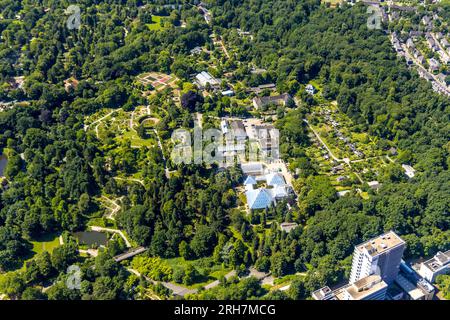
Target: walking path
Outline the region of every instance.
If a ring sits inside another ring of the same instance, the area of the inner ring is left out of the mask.
[[[307,119],[303,119],[303,120],[308,126],[314,134],[319,141],[327,150],[330,156],[336,161],[340,162],[344,162],[344,160],[342,159],[337,158],[332,152],[329,148],[323,141],[319,135],[313,128],[309,123]]]
[[[155,285],[159,283],[160,283],[166,288],[171,290],[173,295],[176,296],[184,296],[188,294],[194,294],[198,292],[198,289],[190,289],[181,285],[175,284],[170,282],[156,281],[144,275],[143,275],[136,270],[135,269],[127,268],[128,271],[140,277],[142,276],[148,281]],[[221,281],[217,280],[216,280],[212,282],[205,286],[204,285],[205,290],[211,289],[219,285]],[[225,278],[228,279],[236,275],[236,272],[237,271],[233,270],[231,271],[225,275]]]
[[[221,38],[220,42],[223,50],[228,59],[230,59],[230,56],[226,48],[222,39]]]
[[[98,250],[96,249],[90,249],[86,250],[81,249],[77,250],[81,253],[87,254],[93,257],[97,257],[98,255]]]
[[[100,197],[112,205],[114,206],[112,208],[105,205],[107,208],[112,211],[106,216],[106,217],[111,220],[115,220],[115,216],[121,208],[120,206],[116,201],[119,200],[119,201],[124,197],[121,197],[114,201],[110,199],[105,196]]]
[[[132,247],[131,244],[125,236],[122,231],[115,229],[106,228],[97,226],[92,226],[90,227],[92,231],[96,231],[101,232],[103,231],[115,233],[119,234],[124,240],[126,244],[127,247],[130,248]]]
[[[175,284],[167,282],[160,282],[154,280],[144,275],[143,275],[136,270],[134,269],[128,268],[127,270],[132,273],[140,277],[142,276],[143,277],[154,285],[156,285],[159,283],[161,283],[163,286],[172,291],[173,296],[184,296],[188,294],[193,294],[199,291],[196,289],[191,289]]]
[[[98,127],[100,124],[100,122],[112,115],[115,111],[111,111],[111,112],[104,116],[98,119],[89,125],[84,125],[84,130],[87,131],[89,127],[95,124],[97,124],[95,128],[96,133],[96,137],[99,138]]]
[[[219,285],[220,283],[220,281],[218,280],[216,280],[204,286],[205,290],[207,290],[215,287]],[[233,270],[225,275],[225,279],[227,279],[227,280],[232,277],[236,275],[236,271],[234,270]]]
[[[136,182],[140,184],[144,187],[145,187],[144,181],[142,180],[137,179],[133,178],[128,178],[114,177],[114,179],[124,181],[131,181]]]
[[[153,129],[154,132],[157,138],[158,144],[159,149],[160,147],[161,152],[164,162],[165,172],[166,178],[168,178],[169,180],[170,174],[171,172],[175,172],[175,169],[174,171],[170,171],[167,165],[167,160],[164,154],[163,146],[160,138],[158,133],[156,129]]]

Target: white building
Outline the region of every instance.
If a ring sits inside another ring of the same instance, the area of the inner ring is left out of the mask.
[[[359,280],[351,284],[343,290],[343,295],[341,300],[384,300],[385,298],[388,285],[382,279],[379,275],[370,275]]]
[[[405,173],[409,178],[413,178],[415,175],[415,169],[409,165],[403,164],[402,163],[402,167],[405,171]]]
[[[221,92],[222,96],[226,96],[231,97],[234,95],[234,91],[232,90],[226,90]]]
[[[316,300],[337,300],[335,295],[331,289],[327,286],[317,290],[312,293],[312,297]]]
[[[388,284],[391,284],[397,276],[402,257],[405,247],[405,242],[397,235],[391,231],[389,232],[355,247],[350,278],[350,285],[368,276],[376,274],[381,276],[382,280]]]
[[[204,71],[196,75],[195,81],[197,85],[202,88],[205,88],[208,83],[209,83],[211,87],[216,87],[220,86],[220,81],[216,78],[212,76],[212,75],[205,71]]]
[[[248,163],[243,163],[241,164],[241,168],[243,172],[245,175],[249,175],[258,176],[263,174],[264,173],[264,169],[262,163],[256,162],[250,162]]]
[[[226,120],[222,119],[220,123],[222,134],[224,134],[224,135],[228,133],[228,125]]]
[[[419,273],[422,277],[433,283],[438,275],[450,273],[450,250],[449,250],[445,252],[439,251],[434,257],[424,262],[420,266]]]
[[[380,188],[381,184],[377,181],[371,181],[367,183],[369,187],[375,190],[378,190]]]
[[[201,47],[198,46],[190,50],[190,53],[193,55],[201,54],[203,51]]]
[[[245,141],[247,138],[247,134],[246,129],[242,121],[240,120],[233,120],[232,122],[231,120],[229,127],[232,134],[232,138],[237,140],[238,141]]]
[[[296,223],[291,223],[285,222],[280,224],[280,228],[281,230],[286,232],[288,233],[292,231],[294,229],[298,227],[298,224]]]
[[[314,95],[316,91],[313,85],[309,84],[308,84],[305,89],[306,92],[311,95]]]
[[[286,183],[283,176],[278,173],[271,173],[266,175],[255,177],[249,175],[244,182],[245,192],[249,209],[262,209],[270,207],[272,205],[276,205],[277,201],[281,200],[289,196],[289,187]],[[267,188],[261,188],[255,189],[254,187],[258,181],[267,183]]]
[[[437,73],[439,71],[440,65],[440,63],[434,58],[432,58],[428,60],[429,66],[430,71],[434,73]]]

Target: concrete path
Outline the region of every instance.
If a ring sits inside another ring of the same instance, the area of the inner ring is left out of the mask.
[[[106,216],[106,217],[111,220],[115,220],[115,216],[117,213],[121,208],[121,206],[117,204],[117,200],[120,200],[124,197],[121,197],[114,201],[110,199],[105,196],[100,197],[113,206],[114,207],[109,207],[105,205],[105,207],[112,211]]]
[[[96,249],[90,249],[86,250],[81,249],[77,250],[81,253],[87,254],[93,257],[97,257],[98,255],[98,250]]]
[[[220,283],[219,279],[214,281],[204,286],[205,290],[211,289],[219,285]],[[236,275],[236,271],[234,270],[225,275],[225,277],[227,280],[232,277]]]
[[[122,231],[115,229],[106,228],[97,226],[92,226],[89,228],[93,231],[104,232],[110,232],[119,234],[124,240],[126,244],[127,247],[130,248],[132,247],[131,244],[125,236]]]

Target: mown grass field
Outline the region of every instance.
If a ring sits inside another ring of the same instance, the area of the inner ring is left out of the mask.
[[[156,30],[154,31],[165,29],[163,28],[165,27],[161,26],[161,22],[162,16],[159,16],[153,15],[152,18],[153,23],[149,24],[146,24],[146,25],[149,29],[150,30]]]

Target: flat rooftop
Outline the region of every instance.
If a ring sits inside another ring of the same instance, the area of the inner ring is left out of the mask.
[[[366,251],[372,256],[376,256],[394,248],[405,243],[399,236],[392,231],[384,234],[370,240],[355,247],[360,251],[368,250]]]
[[[347,293],[355,300],[361,300],[370,295],[383,289],[387,288],[387,284],[383,281],[379,275],[371,275],[357,281],[351,285],[346,288]]]
[[[424,295],[424,293],[419,288],[409,281],[404,277],[402,275],[398,274],[396,280],[397,284],[415,300],[417,300],[421,299]]]
[[[324,287],[313,292],[312,295],[315,300],[336,300],[336,298],[334,295],[334,294],[331,289],[327,286]]]
[[[434,272],[449,264],[450,262],[450,250],[449,250],[445,252],[440,252],[440,251],[432,258],[422,263],[428,267],[428,268]]]

